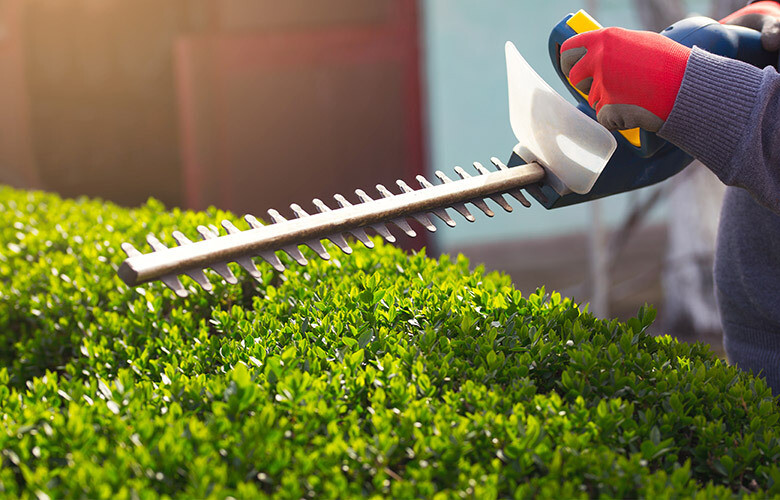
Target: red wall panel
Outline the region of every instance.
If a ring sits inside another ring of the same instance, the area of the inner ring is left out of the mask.
[[[397,177],[411,182],[416,174],[424,172],[424,162],[419,47],[416,2],[408,0],[376,1],[340,0],[312,10],[311,2],[293,1],[283,9],[274,8],[279,2],[253,2],[236,0],[213,3],[212,28],[208,33],[181,37],[176,43],[174,56],[180,123],[180,135],[186,205],[196,209],[211,205],[262,216],[269,207],[291,216],[288,204],[296,201],[309,210],[311,198],[318,197],[335,207],[331,195],[339,192],[356,202],[353,190],[360,187],[370,192],[375,184],[382,183],[394,190]],[[405,241],[406,247],[419,247],[425,240]]]

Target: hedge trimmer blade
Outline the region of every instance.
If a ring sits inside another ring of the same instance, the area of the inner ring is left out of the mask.
[[[445,209],[451,208],[473,223],[474,218],[464,204],[470,203],[491,217],[493,213],[484,200],[489,197],[507,211],[513,210],[502,195],[510,194],[527,207],[531,205],[519,190],[524,188],[544,205],[548,200],[537,184],[543,179],[559,195],[571,192],[584,193],[590,190],[614,151],[616,143],[614,137],[596,122],[587,117],[550,88],[522,57],[511,42],[505,46],[509,93],[510,120],[514,134],[520,142],[513,149],[512,164],[521,163],[510,168],[494,157],[491,161],[499,170],[491,171],[474,162],[478,175],[473,177],[459,167],[454,168],[460,180],[452,180],[440,171],[435,172],[442,184],[434,185],[421,176],[416,177],[422,189],[414,190],[402,181],[396,181],[402,193],[394,194],[382,185],[376,186],[380,198],[374,199],[362,190],[355,191],[361,202],[354,205],[340,195],[333,196],[341,208],[332,209],[316,198],[313,203],[319,213],[311,215],[297,204],[290,205],[296,219],[287,220],[276,210],[268,210],[272,224],[264,226],[253,216],[245,216],[250,228],[242,231],[228,221],[221,222],[227,234],[221,237],[216,227],[197,227],[203,241],[193,242],[181,232],[172,233],[179,246],[168,248],[153,235],[146,237],[154,252],[142,254],[127,242],[122,246],[128,257],[117,272],[128,286],[159,279],[182,297],[188,293],[178,277],[185,274],[209,291],[212,285],[203,271],[209,267],[231,284],[238,281],[226,264],[236,262],[258,281],[262,276],[251,258],[260,256],[280,272],[286,269],[275,252],[282,251],[304,266],[307,262],[298,245],[307,245],[325,260],[330,257],[320,240],[328,239],[345,253],[353,252],[345,237],[351,234],[369,248],[374,246],[364,230],[371,228],[391,243],[395,239],[386,224],[390,222],[411,237],[417,236],[406,219],[415,219],[430,232],[437,230],[429,216],[434,215],[450,226],[456,225]]]
[[[341,195],[333,196],[341,208],[331,208],[319,199],[312,200],[318,213],[310,215],[298,204],[290,205],[295,219],[288,220],[275,210],[268,210],[272,223],[265,226],[252,215],[244,216],[250,229],[240,230],[228,220],[221,221],[227,234],[220,236],[216,226],[196,228],[202,240],[194,242],[177,230],[172,235],[180,246],[168,248],[151,233],[146,238],[153,251],[144,255],[127,242],[121,246],[128,256],[117,272],[128,287],[159,279],[179,296],[186,297],[187,291],[178,277],[186,274],[206,290],[211,290],[212,286],[203,269],[210,268],[231,284],[238,280],[226,264],[236,262],[255,279],[261,280],[261,275],[252,258],[261,257],[279,272],[286,270],[275,252],[283,251],[303,266],[308,262],[299,249],[299,245],[307,245],[323,260],[331,257],[320,241],[328,239],[347,255],[353,251],[345,237],[352,235],[369,249],[374,246],[365,231],[371,228],[389,242],[394,242],[395,238],[386,225],[391,223],[411,237],[417,236],[406,219],[418,220],[430,233],[437,230],[429,216],[434,215],[450,227],[457,225],[445,209],[452,208],[470,222],[475,220],[465,204],[470,203],[489,216],[495,215],[485,202],[488,197],[510,213],[512,208],[502,195],[509,194],[527,208],[531,205],[519,189],[525,188],[536,196],[542,196],[535,185],[545,176],[545,169],[533,162],[509,168],[495,157],[491,162],[499,169],[491,172],[479,163],[473,163],[478,175],[472,176],[458,166],[454,169],[461,179],[453,180],[440,171],[435,172],[442,184],[434,185],[422,176],[417,176],[421,189],[413,189],[401,180],[396,181],[402,193],[394,194],[382,185],[375,186],[380,197],[374,199],[361,189],[355,191],[361,202],[354,205]]]

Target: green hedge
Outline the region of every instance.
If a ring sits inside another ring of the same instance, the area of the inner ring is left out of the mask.
[[[780,412],[765,383],[724,364],[704,345],[689,345],[643,333],[654,317],[648,308],[626,323],[598,320],[571,301],[543,291],[523,298],[506,276],[470,270],[465,258],[435,260],[382,245],[324,262],[312,257],[310,267],[293,266],[282,276],[261,263],[265,283],[258,286],[241,271],[241,285],[216,284],[213,294],[200,291],[182,300],[158,283],[128,290],[114,274],[124,257],[119,244],[128,240],[140,247],[146,233],[154,232],[170,245],[173,228],[192,233],[194,227],[236,217],[213,209],[203,213],[167,211],[156,201],[132,211],[91,199],[63,200],[53,195],[0,188],[0,409],[1,491],[5,496],[110,498],[219,497],[339,498],[373,496],[450,498],[543,497],[768,496],[780,493]]]

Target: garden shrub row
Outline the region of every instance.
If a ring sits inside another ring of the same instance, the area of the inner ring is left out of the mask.
[[[94,199],[64,200],[52,194],[0,188],[0,494],[5,496],[110,498],[209,497],[347,498],[352,497],[499,498],[656,497],[763,497],[780,494],[780,411],[764,381],[725,365],[703,344],[690,345],[644,333],[655,314],[645,307],[628,323],[597,319],[571,300],[541,290],[526,297],[512,287],[508,276],[470,269],[466,258],[412,256],[378,242],[375,251],[360,249],[327,262],[312,257],[309,267],[292,266],[281,276],[259,262],[265,282],[257,284],[236,268],[242,282],[234,287],[216,279],[213,294],[197,289],[183,300],[156,282],[128,290],[116,276],[123,240],[140,246],[149,231],[170,245],[173,228],[192,234],[194,227],[237,217],[214,209],[199,213],[168,210],[154,200],[133,211]]]

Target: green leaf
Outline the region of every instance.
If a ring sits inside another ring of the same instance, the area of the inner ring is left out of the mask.
[[[364,356],[364,351],[365,350],[361,349],[349,355],[350,363],[350,364],[354,366],[358,365],[363,362]]]
[[[496,364],[497,360],[497,356],[495,352],[491,350],[487,355],[486,359],[487,363],[489,369],[493,369]]]
[[[231,379],[236,382],[239,387],[243,387],[251,384],[251,376],[245,364],[239,363],[233,368],[232,373]]]
[[[653,444],[657,446],[659,445],[661,441],[661,437],[659,428],[657,426],[653,426],[650,432],[650,439]]]
[[[684,407],[680,399],[680,396],[676,393],[672,393],[669,400],[672,408],[679,414],[684,414]]]
[[[358,341],[358,345],[360,349],[364,349],[369,343],[374,334],[373,330],[367,329],[359,336]]]

